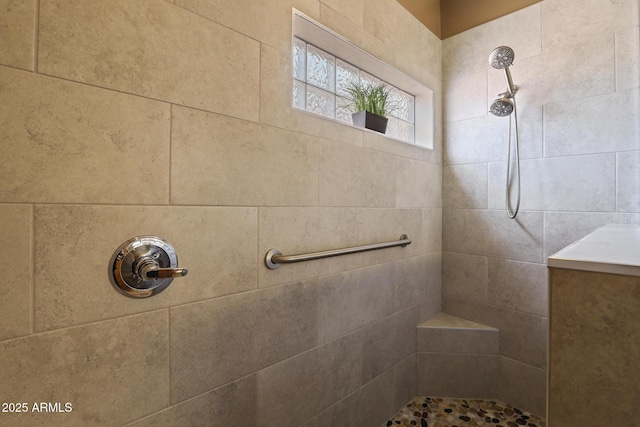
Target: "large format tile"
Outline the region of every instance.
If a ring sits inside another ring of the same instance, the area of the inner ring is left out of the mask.
[[[638,25],[637,1],[633,0],[622,0],[603,2],[599,0],[585,0],[578,2],[571,0],[551,0],[542,2],[542,46],[544,51],[559,51],[570,49],[571,45],[602,34],[611,34],[621,28],[624,29]]]
[[[545,157],[555,156],[576,155],[594,153],[607,153],[640,149],[640,125],[637,118],[640,114],[640,91],[636,89],[617,92],[609,94],[547,105],[544,110],[544,143]]]
[[[2,315],[2,321],[0,325],[0,341],[11,338],[26,335],[31,332],[32,324],[32,249],[31,245],[32,235],[32,220],[33,212],[31,207],[26,205],[0,205],[0,239],[3,243],[0,247],[0,258],[10,269],[0,282],[0,311]]]
[[[394,207],[396,203],[396,158],[391,155],[335,141],[321,140],[320,147],[318,174],[319,186],[318,198],[320,206],[333,206]]]
[[[3,42],[0,45],[0,64],[7,65],[29,70],[33,70],[34,66],[34,50],[36,14],[37,0],[2,0],[0,3],[0,38]]]
[[[388,419],[389,415],[405,404],[415,395],[416,369],[416,360],[415,355],[411,355],[387,371],[370,381],[354,392],[322,412],[301,426],[303,427],[350,426],[378,426]]]
[[[0,384],[0,395],[5,402],[29,402],[29,410],[34,402],[59,402],[64,412],[66,402],[71,404],[71,411],[64,413],[37,412],[2,414],[2,425],[21,426],[51,426],[54,419],[56,425],[79,426],[121,425],[158,411],[169,405],[169,378],[167,374],[169,367],[169,316],[165,310],[148,313],[95,324],[36,335],[0,343],[0,366],[11,367],[3,372]],[[134,397],[136,402],[131,404]]]
[[[443,120],[446,122],[451,122],[486,116],[488,109],[487,80],[487,71],[484,70],[458,77],[451,77],[444,81],[443,114]]]
[[[476,164],[458,165],[444,166],[442,170],[442,185],[443,207],[451,209],[459,208],[478,209],[486,209],[488,206],[488,171],[487,163],[478,163]]]
[[[170,121],[168,105],[141,98],[6,68],[0,68],[0,90],[3,101],[0,107],[0,136],[3,142],[0,152],[0,200],[11,202],[103,203],[168,204],[169,178],[169,135]],[[141,176],[152,185],[139,184]]]
[[[251,0],[225,0],[221,1],[215,0],[174,0],[175,4],[197,14],[250,37],[261,42],[284,51],[289,51],[291,47],[291,0],[273,0],[257,3]],[[251,13],[246,12],[251,9]]]
[[[124,207],[115,206],[42,205],[35,208],[35,327],[37,332],[115,317],[256,288],[256,267],[257,213],[255,208]],[[148,299],[129,298],[116,291],[109,280],[108,263],[116,249],[128,239],[141,235],[156,235],[167,240],[176,249],[180,266],[189,269],[189,275],[175,280],[164,292]],[[74,263],[71,271],[68,262]]]
[[[239,294],[171,308],[171,371],[172,403],[176,403],[243,377],[313,347],[317,341],[317,303],[314,293],[297,284]]]
[[[591,155],[562,157],[549,157],[541,159],[524,159],[520,161],[521,181],[521,199],[520,208],[524,210],[553,210],[599,212],[615,211],[616,200],[615,191],[616,186],[615,155],[611,153]],[[489,164],[489,209],[503,209],[505,205],[505,197],[507,166],[506,162]],[[512,183],[511,202],[513,207],[517,197],[515,187],[518,183],[512,170]]]
[[[315,138],[242,120],[180,107],[173,107],[172,136],[171,202],[179,204],[202,205],[240,205],[313,206],[318,204],[318,143]]]
[[[454,76],[472,71],[484,70],[489,67],[488,58],[493,49],[499,46],[508,45],[514,50],[516,63],[521,59],[540,53],[541,37],[541,4],[536,4],[512,13],[443,40],[443,71],[446,76]]]
[[[615,61],[614,34],[610,33],[598,37],[580,40],[578,43],[558,49],[544,50],[542,54],[522,59],[518,62],[517,75],[514,67],[514,83],[521,87],[517,95],[518,105],[534,105],[538,106],[556,102],[561,102],[609,93],[615,91]],[[504,77],[498,73],[489,73],[489,88],[505,87]]]
[[[163,1],[143,0],[132,2],[125,0],[100,0],[79,2],[68,0],[43,0],[40,7],[38,64],[39,72],[144,96],[256,121],[259,115],[259,105],[260,43],[209,20]]]
[[[419,306],[414,306],[367,326],[363,330],[363,358],[362,377],[363,383],[371,380],[386,371],[406,357],[415,352],[416,348],[416,328],[419,318]]]
[[[499,355],[464,354],[428,353],[417,353],[417,395],[475,398],[489,398],[496,397],[498,392]]]
[[[258,414],[258,426],[296,426],[337,402],[361,386],[362,354],[362,337],[360,333],[354,333],[296,356],[280,363],[269,367],[258,372],[258,405],[256,409]]]
[[[617,174],[616,199],[618,212],[640,212],[640,151],[633,151],[629,152],[621,152],[616,154],[617,158],[616,166]]]
[[[543,214],[539,212],[520,212],[515,220],[510,219],[504,211],[458,210],[445,210],[443,216],[443,233],[444,237],[443,250],[447,252],[453,252],[532,262],[542,262],[543,245]]]
[[[246,410],[257,406],[257,382],[256,375],[252,375],[171,407],[131,424],[126,427],[204,427],[222,425],[232,425],[253,426],[257,425],[257,416],[256,411]]]
[[[547,316],[548,299],[547,272],[546,263],[539,264],[535,263],[526,263],[501,259],[489,258],[488,271],[487,303],[512,310],[524,312],[541,316]]]
[[[487,302],[488,270],[488,259],[484,257],[463,254],[444,252],[442,267],[443,294],[475,301],[483,303]]]
[[[533,413],[543,417],[546,415],[546,406],[547,374],[546,370],[531,366],[506,357],[500,357],[500,372],[499,391],[498,398],[519,408]]]
[[[400,207],[428,207],[437,208],[442,207],[442,167],[433,163],[417,161],[409,159],[396,158],[396,199],[395,206]]]
[[[615,38],[616,50],[616,91],[640,87],[640,37],[638,27],[634,27],[616,32]]]
[[[308,280],[304,282],[306,291],[314,295],[317,306],[318,344],[330,341],[386,317],[394,311],[399,299],[399,293],[404,294],[398,290],[396,278],[402,273],[401,268],[404,263],[393,263],[359,269]],[[416,274],[416,280],[401,280],[400,283],[415,282],[420,277]],[[415,277],[407,272],[406,277]]]

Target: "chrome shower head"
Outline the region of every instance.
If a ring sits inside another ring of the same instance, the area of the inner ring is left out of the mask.
[[[489,111],[492,114],[499,117],[503,117],[508,116],[513,113],[514,109],[514,104],[512,100],[506,97],[502,97],[495,100],[491,105]]]
[[[514,50],[507,46],[501,46],[494,49],[491,53],[489,58],[489,62],[492,67],[498,69],[505,69],[512,65],[514,60]]]
[[[489,64],[494,68],[504,70],[509,93],[512,96],[516,94],[518,87],[513,84],[509,68],[513,63],[515,55],[513,49],[507,46],[499,46],[492,51],[489,57]]]

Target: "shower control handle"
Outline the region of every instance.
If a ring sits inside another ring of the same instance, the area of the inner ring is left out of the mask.
[[[124,295],[135,298],[143,298],[152,296],[164,290],[171,283],[174,278],[183,277],[188,274],[188,270],[184,268],[179,268],[176,251],[167,241],[155,236],[137,236],[123,243],[116,251],[111,259],[111,271],[110,278],[115,288]]]
[[[148,266],[141,269],[140,273],[140,277],[144,280],[148,280],[164,278],[172,278],[183,277],[188,274],[188,270],[181,268],[163,268]]]

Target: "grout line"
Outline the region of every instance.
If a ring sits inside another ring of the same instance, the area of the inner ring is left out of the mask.
[[[168,181],[168,205],[172,207],[172,167],[173,163],[172,158],[173,138],[173,119],[174,115],[173,114],[174,104],[169,104],[169,155],[168,176],[169,180]]]
[[[35,8],[34,31],[34,50],[33,71],[38,74],[38,69],[39,41],[40,11],[40,0],[36,0]]]
[[[171,374],[172,359],[171,340],[171,307],[167,307],[167,313],[168,335],[168,375],[169,385],[168,389],[169,393],[169,407],[172,405],[173,399],[172,375]]]
[[[30,334],[35,334],[35,319],[36,317],[35,312],[36,308],[35,299],[35,264],[36,260],[35,255],[35,242],[36,238],[35,233],[35,204],[30,205],[30,258],[31,262],[30,271],[30,319]]]

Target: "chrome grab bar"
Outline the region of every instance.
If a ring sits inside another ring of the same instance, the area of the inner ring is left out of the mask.
[[[400,246],[405,247],[412,243],[406,234],[402,234],[399,241],[387,242],[346,248],[322,251],[304,254],[288,255],[282,255],[279,249],[274,248],[268,251],[265,257],[265,263],[268,268],[272,270],[279,268],[281,264],[293,263],[300,262],[356,253],[381,249]]]

